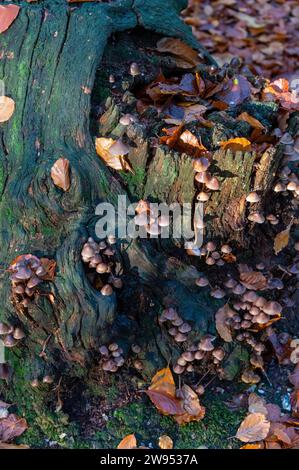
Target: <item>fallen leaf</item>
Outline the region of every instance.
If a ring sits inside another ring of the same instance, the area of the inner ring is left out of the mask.
[[[163,449],[173,449],[173,443],[172,439],[168,436],[167,435],[163,435],[159,437],[159,439],[158,443],[160,448]]]
[[[96,151],[99,156],[103,159],[106,165],[118,171],[131,171],[132,173],[132,168],[130,164],[125,157],[120,155],[118,156],[112,155],[109,153],[109,149],[116,141],[111,138],[96,138]]]
[[[239,449],[245,450],[254,449],[256,450],[259,449],[264,449],[264,444],[261,442],[257,442],[259,443],[246,444]]]
[[[280,251],[281,251],[288,246],[290,235],[290,231],[292,224],[293,223],[289,224],[287,228],[276,235],[274,241],[274,250],[276,256]]]
[[[241,272],[240,275],[240,281],[247,289],[252,290],[262,290],[266,288],[268,283],[266,278],[261,272],[255,271],[251,271],[247,272]]]
[[[152,379],[151,384],[149,388],[149,390],[158,391],[162,393],[166,393],[174,397],[175,395],[175,384],[173,376],[171,371],[169,367],[168,367],[158,371]]]
[[[64,191],[68,191],[70,187],[70,164],[68,159],[62,157],[57,160],[54,164],[51,169],[51,177],[55,185],[60,188]]]
[[[16,450],[29,449],[30,447],[26,445],[23,444],[19,445],[5,443],[1,443],[0,441],[0,451],[1,449],[6,450]]]
[[[224,141],[220,142],[220,147],[226,150],[230,149],[235,152],[238,151],[249,151],[251,147],[251,143],[248,139],[241,137],[237,137],[239,138],[233,138],[226,141]]]
[[[248,411],[251,413],[260,413],[266,416],[267,417],[268,412],[266,406],[266,401],[261,397],[254,393],[250,393],[249,397],[248,398]]]
[[[20,418],[13,414],[11,414],[6,418],[0,419],[0,441],[4,443],[11,441],[17,437],[23,434],[28,427],[26,420],[22,418]]]
[[[0,123],[2,123],[8,121],[12,116],[15,110],[15,103],[13,99],[5,96],[0,96]]]
[[[180,395],[183,401],[182,405],[185,412],[184,414],[174,416],[175,421],[180,425],[183,425],[193,421],[199,421],[203,419],[205,415],[205,407],[201,406],[200,404],[198,395],[194,391],[192,388],[187,385],[183,385],[180,391]]]
[[[55,274],[57,264],[55,260],[51,260],[47,258],[41,258],[40,260],[46,272],[47,273],[42,276],[40,276],[43,280],[48,281],[53,281]]]
[[[265,128],[261,122],[248,114],[247,112],[242,112],[237,118],[237,120],[242,121],[244,121],[251,125],[253,128],[257,129],[264,130]]]
[[[117,449],[136,449],[137,447],[137,442],[136,438],[134,434],[129,434],[131,435],[127,435],[124,439],[123,437],[122,441],[118,444]]]
[[[11,25],[17,17],[19,13],[20,9],[20,7],[16,5],[12,5],[2,6],[1,4],[0,9],[0,34],[6,31]]]
[[[197,137],[188,130],[185,130],[179,137],[178,141],[176,146],[180,151],[185,153],[196,158],[200,157],[202,155],[207,153],[207,150],[205,146],[200,142],[199,141]]]
[[[158,52],[165,53],[170,53],[176,56],[175,61],[178,57],[184,61],[181,63],[186,63],[187,66],[192,67],[196,66],[200,61],[198,56],[198,52],[193,49],[185,43],[179,39],[172,38],[166,37],[158,41],[157,46]]]
[[[170,396],[166,393],[163,393],[152,390],[148,390],[144,392],[149,396],[149,397],[159,412],[165,415],[180,415],[184,414],[184,410],[180,401],[175,397]]]
[[[236,437],[243,442],[256,442],[264,440],[267,436],[269,432],[270,428],[270,422],[266,418],[264,414],[258,413],[251,413],[244,419],[239,428],[237,432]]]
[[[226,306],[220,308],[216,313],[215,318],[216,324],[216,328],[219,335],[225,342],[232,342],[233,338],[232,337],[232,333],[230,329],[226,324],[226,320],[236,314],[235,313],[229,306],[230,305],[224,305]]]

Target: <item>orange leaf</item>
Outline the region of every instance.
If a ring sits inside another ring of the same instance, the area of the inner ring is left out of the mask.
[[[149,389],[150,390],[158,391],[162,393],[166,393],[173,397],[175,397],[175,384],[173,376],[171,371],[169,367],[168,367],[158,371],[153,378],[150,386]]]
[[[269,432],[270,428],[270,423],[263,414],[259,413],[251,413],[244,419],[239,428],[237,432],[236,437],[243,442],[254,442],[264,440],[267,436]]]
[[[163,449],[172,449],[173,447],[173,443],[172,439],[169,436],[165,435],[161,435],[158,442],[160,448]]]
[[[148,390],[144,392],[149,396],[149,397],[155,406],[158,410],[160,412],[165,415],[181,415],[185,413],[183,409],[180,401],[176,398],[169,395],[165,393],[158,392],[153,390]]]
[[[20,9],[20,7],[16,5],[12,5],[2,6],[1,4],[0,9],[0,34],[6,31],[11,25],[17,17],[19,13]]]
[[[107,166],[119,171],[131,171],[132,173],[132,168],[129,162],[125,158],[124,156],[120,155],[114,155],[110,154],[109,149],[116,141],[111,138],[96,138],[96,151],[99,156],[103,159]]]
[[[251,142],[247,139],[242,137],[237,137],[239,138],[233,138],[226,141],[224,141],[220,142],[221,147],[226,150],[231,149],[229,150],[236,151],[246,151],[250,150],[251,146]]]
[[[8,97],[4,96],[0,96],[0,123],[2,123],[8,121],[12,116],[14,112],[15,108],[15,104],[14,100]]]
[[[60,188],[64,191],[68,191],[70,187],[70,164],[68,159],[64,158],[59,158],[54,164],[51,169],[51,177],[55,185]]]
[[[158,41],[157,48],[158,52],[165,53],[170,53],[188,63],[189,63],[189,68],[197,65],[200,61],[199,62],[198,52],[194,50],[189,46],[182,41],[178,39],[166,37]]]
[[[257,443],[246,444],[239,449],[245,450],[254,449],[256,450],[259,449],[264,449],[264,444],[261,442]]]
[[[136,449],[137,447],[137,442],[136,438],[134,434],[129,434],[131,435],[127,435],[124,439],[123,437],[122,441],[118,444],[117,449]]]
[[[290,234],[290,231],[292,224],[291,222],[286,229],[276,235],[274,241],[274,250],[276,256],[280,251],[281,251],[288,246]]]
[[[192,134],[189,130],[185,130],[180,136],[178,142],[177,141],[177,146],[179,150],[188,154],[196,158],[200,157],[202,154],[207,153],[207,150],[205,146],[200,142],[199,141],[196,136]]]
[[[242,112],[237,118],[237,120],[241,120],[246,122],[252,126],[253,128],[263,130],[264,128],[263,124],[258,120],[251,116],[246,112]]]
[[[41,258],[40,260],[43,266],[46,271],[46,274],[40,277],[43,278],[41,279],[48,281],[52,281],[54,278],[55,276],[56,264],[57,266],[56,261],[48,259],[49,258]]]

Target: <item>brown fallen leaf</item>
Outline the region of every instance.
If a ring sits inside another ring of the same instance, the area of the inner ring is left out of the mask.
[[[70,164],[68,159],[61,157],[54,164],[51,169],[51,177],[55,185],[60,188],[64,191],[68,191],[70,187]]]
[[[26,445],[23,444],[19,445],[5,443],[1,443],[0,441],[0,451],[1,449],[6,450],[16,450],[29,449],[30,447]]]
[[[40,260],[46,272],[47,273],[42,276],[40,276],[43,280],[48,281],[53,281],[55,274],[57,264],[55,260],[53,260],[46,258],[41,258]]]
[[[243,442],[256,442],[264,440],[267,436],[269,432],[270,428],[270,422],[266,418],[264,414],[258,413],[251,413],[244,419],[239,428],[237,432],[236,437]]]
[[[175,56],[174,60],[176,61],[177,65],[183,68],[188,68],[196,66],[200,62],[198,52],[193,49],[185,43],[179,39],[172,38],[166,37],[158,41],[157,46],[158,52],[165,53],[170,53]]]
[[[196,158],[200,157],[202,155],[207,153],[207,150],[205,146],[200,142],[199,141],[197,137],[188,130],[185,130],[179,137],[178,141],[176,146],[180,151],[185,153]]]
[[[266,407],[266,401],[261,397],[254,393],[250,393],[249,397],[248,398],[248,411],[251,413],[260,413],[268,417],[268,411]]]
[[[251,148],[251,143],[247,138],[239,137],[237,138],[233,138],[226,141],[224,141],[220,142],[220,147],[226,150],[230,149],[235,152],[238,151],[249,151]]]
[[[167,435],[163,435],[159,437],[159,439],[158,443],[160,448],[163,449],[173,449],[173,443],[172,439],[168,436]]]
[[[134,434],[129,434],[131,435],[127,435],[124,439],[123,437],[122,441],[118,444],[117,449],[136,449],[137,447],[137,442],[136,438]]]
[[[246,272],[241,272],[240,275],[240,281],[247,289],[252,290],[262,290],[266,288],[268,283],[266,278],[261,272],[255,271],[250,271]]]
[[[200,404],[198,395],[197,395],[192,388],[187,385],[183,385],[179,392],[180,395],[183,401],[182,405],[185,412],[184,414],[174,416],[175,421],[180,425],[183,425],[193,421],[199,421],[203,419],[205,415],[205,407],[201,406]]]
[[[12,116],[15,110],[15,103],[13,99],[5,96],[0,96],[0,123],[2,123],[8,121]]]
[[[234,310],[233,310],[226,304],[225,306],[220,308],[216,313],[215,318],[216,324],[216,328],[219,335],[225,342],[232,342],[233,338],[232,337],[232,333],[229,327],[226,323],[226,320],[231,317],[235,314]]]
[[[11,414],[6,418],[0,419],[0,440],[2,443],[6,443],[18,437],[24,433],[28,427],[26,420],[24,418],[20,418],[13,414]]]
[[[291,222],[287,227],[287,228],[276,235],[274,241],[274,250],[276,256],[280,251],[281,251],[288,246],[290,235],[290,230],[292,226],[293,222]]]
[[[3,5],[0,6],[0,34],[6,31],[11,25],[17,17],[19,13],[20,9],[20,7],[19,6],[10,4],[5,6]]]
[[[117,142],[111,138],[96,138],[96,152],[102,159],[106,164],[108,166],[118,171],[129,171],[133,172],[132,168],[129,162],[127,161],[125,156],[121,155],[111,155],[109,152],[110,147]]]

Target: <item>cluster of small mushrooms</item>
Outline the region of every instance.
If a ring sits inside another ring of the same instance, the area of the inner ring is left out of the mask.
[[[159,215],[159,210],[157,206],[148,202],[144,200],[140,200],[137,205],[135,209],[136,214],[134,218],[134,222],[137,226],[145,228],[147,234],[153,237],[160,235],[162,230],[170,225],[170,221],[169,216],[163,214]]]
[[[100,366],[103,371],[115,373],[118,369],[124,365],[125,361],[123,354],[123,349],[116,343],[112,343],[107,346],[103,344],[99,349],[100,355],[101,353],[102,358],[100,362]]]
[[[91,271],[87,274],[90,280],[100,291],[103,296],[110,296],[113,292],[113,288],[120,289],[123,284],[121,278],[114,274],[115,263],[114,259],[115,251],[112,247],[116,242],[116,238],[112,235],[107,237],[107,241],[103,240],[98,243],[90,236],[82,248],[81,255],[83,261]]]
[[[25,336],[25,334],[23,330],[19,327],[15,327],[10,324],[2,322],[0,322],[0,338],[2,341],[5,347],[10,348],[12,348],[16,346]]]
[[[37,290],[37,286],[44,281],[48,279],[48,271],[43,259],[41,259],[36,256],[29,254],[20,255],[9,267],[9,271],[11,274],[10,279],[12,283],[12,288],[13,296],[17,303],[27,309]]]

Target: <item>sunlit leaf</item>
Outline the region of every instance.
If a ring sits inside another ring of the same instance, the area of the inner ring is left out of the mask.
[[[13,99],[5,96],[0,96],[0,123],[2,123],[8,121],[12,116],[15,110],[15,103]]]
[[[233,138],[226,141],[219,142],[222,149],[228,150],[229,149],[235,152],[236,151],[240,151],[244,152],[245,151],[249,151],[251,148],[251,143],[248,139],[241,137],[236,137],[238,138]]]
[[[172,449],[173,447],[173,443],[172,439],[168,436],[167,435],[163,435],[159,437],[159,439],[158,443],[160,448],[163,449]]]
[[[55,185],[60,188],[64,191],[68,191],[70,187],[70,164],[68,159],[62,157],[57,160],[54,164],[51,169],[51,177]]]
[[[267,437],[270,429],[270,422],[266,418],[264,414],[258,413],[250,413],[244,420],[241,424],[237,432],[236,437],[243,442],[257,442],[263,440]]]
[[[2,5],[0,7],[0,34],[6,31],[11,25],[17,17],[19,13],[20,9],[20,7],[16,5],[11,4],[6,6]]]
[[[136,438],[134,434],[129,434],[131,435],[127,435],[124,439],[123,437],[122,441],[118,444],[117,449],[136,449],[137,447],[137,442]]]

